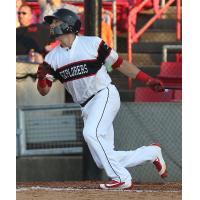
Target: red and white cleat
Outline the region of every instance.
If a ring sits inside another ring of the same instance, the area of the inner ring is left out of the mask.
[[[109,190],[124,190],[131,189],[132,187],[132,183],[131,181],[125,182],[121,182],[113,180],[105,184],[100,184],[100,188],[102,189]]]
[[[162,178],[166,178],[167,176],[166,165],[162,155],[161,148],[160,144],[156,143],[149,145],[151,146],[155,146],[159,147],[158,150],[158,154],[157,158],[153,161],[153,163],[155,166],[158,172],[161,177]]]

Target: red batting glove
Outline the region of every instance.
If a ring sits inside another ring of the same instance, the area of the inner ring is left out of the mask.
[[[53,77],[53,74],[52,74],[54,70],[50,67],[51,66],[46,63],[44,61],[41,65],[40,63],[37,71],[37,77],[38,79],[42,79],[46,78],[47,73],[48,75],[52,75]]]
[[[51,87],[52,85],[52,81],[48,79],[47,79],[46,75],[49,74],[51,74],[51,72],[48,66],[47,67],[45,63],[43,63],[39,65],[37,72],[37,77],[39,80],[38,79],[38,84],[40,88],[45,88],[46,86]]]
[[[153,90],[157,92],[164,92],[164,85],[162,81],[158,79],[153,78],[149,79],[149,81],[147,83],[148,86]]]
[[[53,86],[52,85],[52,81],[51,81],[47,79],[39,79],[38,81],[38,85],[40,88],[44,88],[48,86],[49,87]]]
[[[145,73],[141,71],[139,71],[139,72],[136,76],[136,80],[138,80],[144,82],[153,90],[157,92],[162,92],[164,91],[164,87],[163,82],[158,79],[153,78],[148,75]]]

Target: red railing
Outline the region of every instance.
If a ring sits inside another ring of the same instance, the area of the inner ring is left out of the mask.
[[[177,2],[176,5],[177,9],[176,10],[177,14],[176,15],[177,22],[176,29],[176,34],[177,40],[180,40],[181,38],[181,0],[169,0],[162,8],[157,10],[154,16],[137,32],[136,31],[136,21],[137,15],[149,2],[149,0],[144,0],[142,3],[137,6],[132,8],[129,12],[128,21],[128,61],[131,62],[132,62],[132,44],[138,42],[139,37],[158,19],[159,19],[164,12],[170,7],[170,5],[176,1]],[[128,88],[131,89],[132,87],[132,79],[130,78],[128,78]]]
[[[178,41],[182,40],[181,39],[181,0],[176,0],[176,10],[177,8],[176,12],[177,16],[176,15],[177,20],[176,29],[176,36]]]

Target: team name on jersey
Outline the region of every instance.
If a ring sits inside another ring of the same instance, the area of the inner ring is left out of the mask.
[[[94,60],[86,60],[73,63],[67,65],[57,69],[57,73],[59,73],[61,80],[61,82],[65,82],[74,80],[90,76],[95,75],[99,69],[100,69],[102,65],[97,59],[92,59]]]
[[[68,68],[64,70],[61,72],[60,73],[60,74],[64,80],[65,79],[71,78],[85,74],[89,73],[88,72],[88,69],[86,64],[80,64],[82,65],[73,66],[70,68]]]

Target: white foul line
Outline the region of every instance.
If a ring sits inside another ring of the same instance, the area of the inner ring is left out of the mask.
[[[116,191],[120,192],[118,191],[125,192],[136,192],[140,193],[144,192],[148,193],[159,192],[173,193],[172,192],[174,193],[182,191],[180,190],[110,190],[94,189],[85,189],[77,188],[73,188],[67,187],[69,188],[60,187],[62,188],[50,187],[33,186],[31,187],[18,187],[16,190],[16,192],[21,192],[25,191],[38,190],[55,191],[86,191],[84,190],[91,191],[108,191],[112,192],[112,191],[116,192]]]

